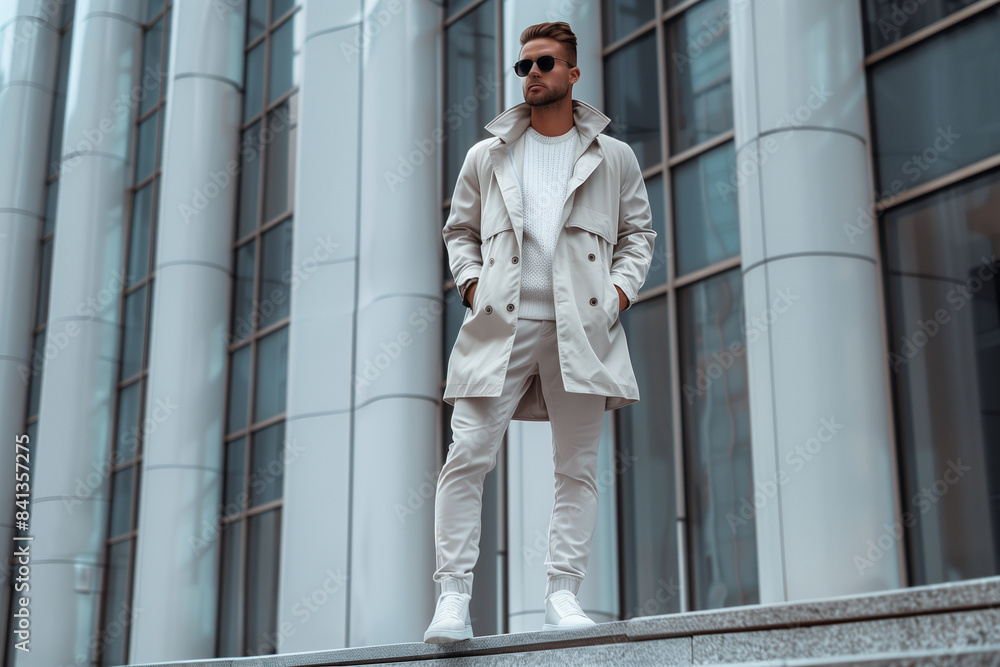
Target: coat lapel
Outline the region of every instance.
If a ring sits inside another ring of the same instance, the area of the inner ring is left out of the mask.
[[[491,162],[519,247],[523,247],[523,208],[521,188],[511,160],[513,144],[526,130],[530,123],[530,107],[525,103],[521,103],[502,113],[484,127],[498,138],[490,147]],[[576,189],[588,179],[604,159],[598,136],[611,120],[593,107],[579,100],[573,100],[574,121],[579,133],[579,139],[573,159],[574,164],[572,174],[569,180],[560,223],[560,230],[567,220]]]

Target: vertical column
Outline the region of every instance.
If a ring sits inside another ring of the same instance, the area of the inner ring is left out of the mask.
[[[200,0],[174,0],[169,53],[170,92],[164,125],[162,190],[157,231],[153,309],[151,324],[145,439],[134,584],[134,618],[129,662],[169,661],[213,657],[215,649],[218,541],[217,527],[220,514],[226,385],[227,349],[233,228],[236,210],[238,146],[240,136],[244,9],[242,0],[207,3]]]
[[[28,396],[28,376],[32,363],[30,352],[36,267],[45,205],[46,157],[55,94],[60,37],[58,24],[61,12],[46,13],[42,0],[18,3],[4,3],[0,10],[0,155],[4,156],[0,163],[0,431],[12,446],[11,436],[21,433]],[[3,586],[7,581],[7,562],[13,531],[13,513],[5,512],[0,518],[0,547]],[[0,498],[14,498],[14,475],[4,474],[0,480]],[[6,632],[0,642],[0,655],[5,655],[8,638]]]
[[[361,34],[361,0],[337,2],[306,0],[303,4],[305,35],[302,58],[296,173],[297,177],[292,254],[293,278],[290,307],[286,441],[296,454],[287,458],[284,468],[278,618],[280,654],[350,646],[348,635],[352,489],[368,486],[387,494],[392,485],[378,474],[353,485],[352,453],[354,353],[359,213],[358,193],[360,149],[362,48],[365,39]],[[354,569],[376,573],[370,563],[360,562]],[[386,126],[373,109],[368,122]],[[366,442],[364,448],[388,443]]]
[[[795,600],[896,588],[902,585],[902,543],[891,531],[898,525],[891,439],[876,234],[850,239],[844,227],[869,212],[872,204],[868,160],[860,3],[817,0],[731,0],[733,80],[738,191],[747,338],[754,483],[753,518],[756,522],[761,603]],[[873,541],[887,553],[873,560],[869,555]]]
[[[510,562],[509,610],[511,631],[540,630],[544,615],[545,568],[544,563],[548,529],[554,496],[554,477],[551,428],[547,422],[510,429],[508,433],[508,520],[508,550]],[[566,21],[577,36],[577,64],[581,71],[581,80],[574,85],[573,97],[603,109],[602,63],[599,24],[600,4],[595,0],[545,0],[541,2],[505,0],[503,10],[503,42],[504,106],[508,108],[524,102],[521,79],[514,74],[511,67],[518,58],[521,32],[530,25],[548,21]],[[585,581],[579,592],[582,607],[597,621],[617,620],[618,616],[618,596],[614,510],[614,479],[606,472],[613,467],[612,419],[607,415],[600,457],[600,479],[609,482],[600,484],[600,509]],[[538,550],[539,530],[543,546],[539,558],[532,557]],[[538,484],[527,481],[537,478]]]
[[[141,4],[124,0],[78,0],[70,64],[58,210],[59,230],[54,243],[45,378],[42,388],[33,495],[32,636],[60,641],[34,641],[31,653],[18,655],[18,665],[70,664],[91,658],[98,611],[100,569],[110,490],[107,475],[116,379],[120,325],[117,307],[122,249],[122,226],[131,166],[130,138],[134,108],[122,115],[120,100],[127,100],[141,64],[141,29],[137,21]]]

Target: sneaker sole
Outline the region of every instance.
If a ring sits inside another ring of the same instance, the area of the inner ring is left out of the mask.
[[[427,630],[424,636],[424,642],[434,644],[442,644],[465,640],[473,638],[473,631],[470,625],[463,630],[451,631],[446,630],[436,631]]]

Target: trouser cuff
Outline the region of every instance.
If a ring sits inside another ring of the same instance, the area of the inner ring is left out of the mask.
[[[583,579],[565,575],[553,577],[547,579],[546,589],[545,593],[546,597],[559,590],[568,590],[577,595]]]
[[[472,575],[465,578],[461,578],[449,576],[439,580],[441,589],[441,593],[448,592],[454,592],[472,594]]]

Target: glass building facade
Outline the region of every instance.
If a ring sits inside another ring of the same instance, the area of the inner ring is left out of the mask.
[[[642,400],[606,415],[599,480],[601,512],[580,601],[595,620],[605,621],[878,591],[1000,576],[1000,0],[799,0],[479,0],[347,2],[316,0],[36,0],[0,4],[0,427],[30,441],[29,487],[16,486],[9,458],[0,494],[29,493],[31,521],[20,525],[10,504],[0,541],[32,534],[31,601],[34,637],[31,654],[16,649],[16,556],[4,559],[5,665],[101,665],[284,653],[419,640],[434,610],[434,491],[451,439],[451,407],[441,399],[452,347],[465,314],[440,234],[461,164],[492,118],[522,99],[512,68],[524,26],[565,19],[577,33],[581,80],[573,92],[611,119],[605,133],[629,144],[639,160],[657,235],[652,263],[636,304],[621,314]],[[549,425],[513,422],[486,486],[472,612],[476,636],[532,630],[542,623],[546,539],[552,488]],[[403,612],[390,624],[373,601],[389,596]]]

